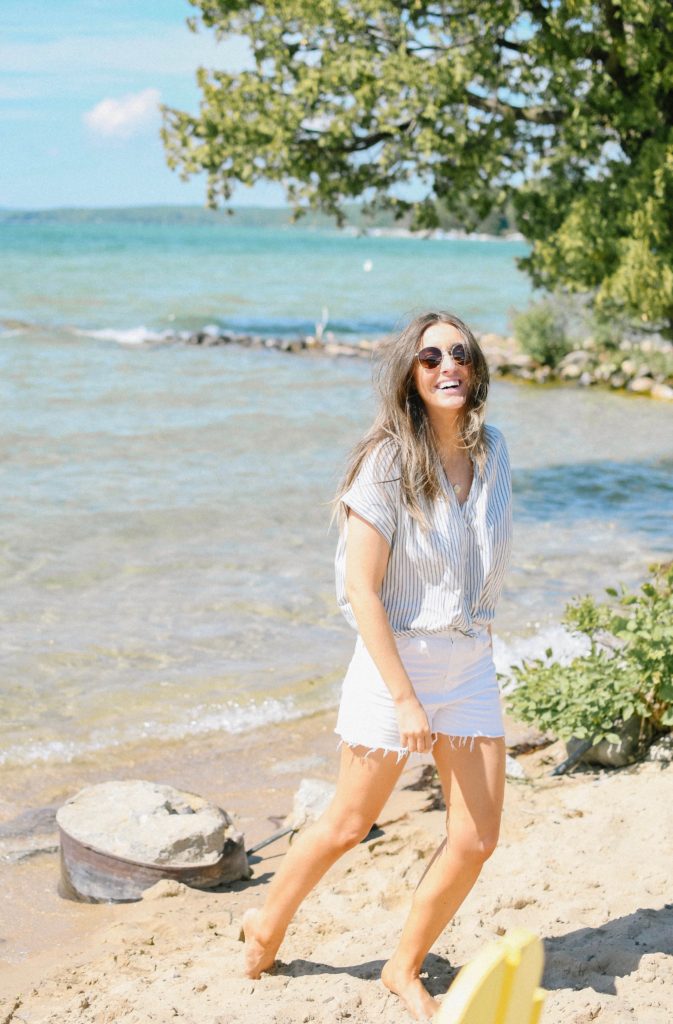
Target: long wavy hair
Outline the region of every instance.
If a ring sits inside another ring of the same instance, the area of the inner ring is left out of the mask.
[[[479,472],[483,471],[487,454],[484,428],[485,406],[489,384],[488,366],[483,352],[469,327],[454,314],[444,311],[429,311],[416,316],[398,333],[387,340],[378,352],[374,381],[378,396],[378,411],[374,423],[351,452],[345,473],[335,498],[335,510],[340,508],[341,498],[350,487],[368,454],[382,442],[392,442],[384,450],[391,458],[381,466],[384,477],[389,473],[400,479],[403,500],[411,515],[423,525],[427,525],[427,516],[424,508],[444,492],[441,482],[442,468],[435,436],[424,404],[415,386],[415,358],[425,331],[434,324],[444,323],[455,327],[461,334],[470,358],[470,372],[466,400],[460,414],[459,431],[463,446],[474,458]]]

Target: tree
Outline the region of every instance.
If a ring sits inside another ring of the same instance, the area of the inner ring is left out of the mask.
[[[283,182],[292,205],[318,208],[340,217],[344,202],[353,198],[412,217],[415,228],[436,227],[439,207],[478,220],[512,200],[520,229],[531,244],[530,254],[520,262],[536,286],[594,293],[597,308],[673,328],[673,4],[668,0],[405,0],[189,0],[200,12],[191,27],[213,29],[218,37],[243,36],[251,46],[251,71],[198,70],[202,106],[196,115],[165,107],[163,135],[169,164],[184,176],[206,171],[210,205],[229,199],[234,185],[262,179]]]

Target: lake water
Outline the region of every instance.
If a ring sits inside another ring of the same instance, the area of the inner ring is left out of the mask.
[[[352,237],[338,232],[109,220],[78,224],[2,221],[0,231],[3,261],[0,354],[2,488],[4,512],[1,525],[2,661],[1,765],[59,765],[88,752],[120,751],[129,742],[157,743],[210,732],[233,737],[256,726],[305,716],[334,703],[354,638],[335,607],[332,561],[336,539],[329,527],[329,504],[347,452],[373,416],[368,361],[237,347],[200,348],[147,342],[164,329],[194,330],[209,324],[278,335],[309,331],[328,308],[328,327],[342,340],[381,335],[412,310],[439,305],[452,308],[480,330],[506,331],[510,308],[527,304],[530,289],[514,265],[523,243]],[[635,585],[655,557],[670,557],[673,486],[673,409],[651,400],[574,387],[546,388],[495,381],[488,420],[504,430],[512,454],[515,526],[514,558],[495,627],[498,668],[551,645],[570,654],[577,646],[558,626],[564,603],[577,593],[601,594],[619,579]]]

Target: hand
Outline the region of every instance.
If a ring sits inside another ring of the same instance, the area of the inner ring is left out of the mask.
[[[397,704],[397,716],[402,746],[411,752],[426,753],[432,750],[432,736],[427,716],[421,704],[415,696],[404,699]]]

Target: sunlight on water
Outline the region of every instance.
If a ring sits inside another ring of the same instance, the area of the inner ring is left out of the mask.
[[[183,323],[220,314],[222,323],[310,327],[307,315],[326,301],[345,330],[386,329],[399,301],[428,301],[428,263],[443,251],[398,239],[342,239],[314,237],[315,266],[304,267],[307,243],[289,239],[285,265],[258,240],[257,280],[244,285],[221,272],[215,289],[209,276],[215,256],[197,239],[138,272],[158,244],[155,236],[117,250],[64,237],[50,240],[62,263],[27,281],[48,253],[23,252],[4,287],[12,291],[13,315],[44,327],[5,332],[0,354],[4,510],[0,570],[3,593],[3,707],[0,748],[7,763],[70,759],[80,753],[140,739],[173,738],[217,730],[231,733],[308,713],[334,702],[354,638],[335,608],[330,502],[348,450],[368,424],[373,412],[369,364],[316,355],[236,348],[150,347],[75,335],[72,326],[108,331],[165,328],[167,310],[180,306]],[[540,654],[549,644],[569,658],[579,647],[558,625],[565,602],[578,592],[597,595],[619,579],[635,585],[654,557],[671,557],[673,411],[660,403],[574,388],[542,389],[497,381],[492,388],[489,421],[504,429],[512,454],[515,519],[514,556],[496,626],[496,664],[503,673],[514,660]],[[497,276],[490,262],[477,273],[472,242],[446,260],[447,281],[473,280],[457,308],[493,327],[505,324],[509,296],[489,297],[488,281]],[[481,261],[501,260],[500,280],[516,278],[505,243],[480,246]],[[354,288],[346,266],[366,256],[373,267]],[[251,258],[252,243],[239,240],[226,259]],[[180,276],[178,258],[192,260],[197,250],[204,262]],[[165,282],[183,282],[177,299]],[[307,298],[319,279],[324,289]]]

